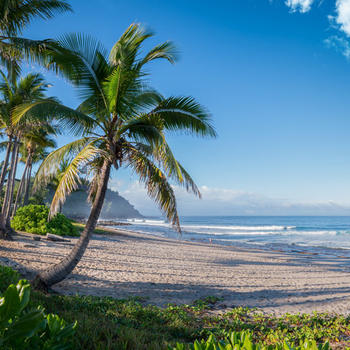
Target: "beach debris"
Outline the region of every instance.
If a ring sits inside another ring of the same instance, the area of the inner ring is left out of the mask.
[[[46,235],[46,239],[50,241],[59,242],[70,242],[70,240],[62,238],[63,237],[54,234],[48,233]]]
[[[111,220],[99,220],[98,223],[98,225],[103,226],[129,226],[132,224],[125,222],[118,222]]]
[[[23,247],[28,248],[37,248],[37,246],[32,244],[24,244]]]
[[[131,226],[131,223],[112,220],[98,220],[97,226]],[[83,224],[85,224],[87,223],[87,219],[85,218],[71,218],[76,222]],[[145,221],[146,220],[142,221],[145,222]],[[134,219],[133,222],[135,221]]]

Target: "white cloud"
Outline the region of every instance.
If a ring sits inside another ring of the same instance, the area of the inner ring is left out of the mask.
[[[349,41],[342,37],[338,36],[331,36],[325,40],[325,44],[330,48],[333,48],[342,53],[346,58],[350,60],[350,45]]]
[[[201,200],[188,193],[183,189],[175,186],[174,189],[177,197],[178,207],[180,215],[282,215],[350,215],[350,207],[338,204],[331,201],[306,203],[294,202],[284,199],[272,198],[254,193],[230,189],[201,186],[200,189],[202,196]],[[152,200],[148,198],[146,191],[141,183],[135,182],[119,192],[120,194],[130,201],[131,204],[143,214],[147,216],[160,215],[160,213]]]
[[[350,0],[335,0],[335,13],[327,15],[329,20],[331,28],[332,28],[338,31],[338,34],[331,36],[325,40],[325,44],[329,47],[333,48],[340,52],[348,59],[350,59],[350,4]],[[290,8],[292,12],[298,12],[305,13],[311,10],[311,8],[315,0],[285,0],[285,4]]]
[[[286,0],[285,3],[288,7],[290,7],[293,12],[297,12],[298,11],[302,13],[306,13],[306,12],[310,11],[312,5],[314,1],[315,0]]]
[[[336,3],[336,17],[334,18],[335,22],[339,25],[340,29],[348,36],[350,37],[350,0],[337,0]]]
[[[132,182],[129,186],[125,187],[121,187],[115,188],[119,193],[121,195],[126,199],[138,210],[144,215],[149,216],[155,215],[159,215],[159,210],[158,212],[157,207],[153,201],[149,198],[146,190],[142,184],[138,182]]]
[[[119,192],[119,189],[123,186],[124,182],[122,180],[114,179],[116,178],[111,178],[109,181],[109,187],[111,190]]]

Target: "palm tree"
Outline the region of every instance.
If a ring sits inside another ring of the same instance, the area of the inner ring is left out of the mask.
[[[81,115],[85,115],[85,122],[90,118],[89,128],[84,125],[84,137],[68,144],[52,152],[41,165],[37,173],[34,186],[47,184],[57,171],[61,162],[70,159],[69,165],[60,180],[51,204],[50,216],[54,215],[70,193],[79,186],[81,170],[88,170],[90,182],[89,197],[92,204],[91,211],[84,230],[70,254],[57,264],[39,273],[35,280],[36,287],[45,289],[62,280],[73,270],[84,254],[100,214],[112,168],[118,169],[123,166],[131,168],[145,185],[149,194],[158,204],[174,227],[180,231],[180,227],[175,195],[169,181],[174,181],[200,197],[200,192],[188,173],[175,158],[166,140],[166,133],[179,131],[201,136],[216,136],[215,132],[210,123],[211,118],[207,111],[191,97],[173,97],[165,98],[147,85],[145,67],[150,62],[162,58],[172,63],[175,61],[174,47],[169,41],[156,46],[143,56],[139,55],[143,42],[153,34],[133,23],[114,45],[108,57],[101,44],[87,36],[71,34],[64,36],[59,42],[60,48],[53,53],[51,64],[77,86],[83,101],[78,108],[74,123],[77,124]],[[28,118],[28,113],[43,118],[50,112],[51,116],[59,115],[62,119],[68,108],[54,103],[50,101],[39,101],[16,109],[15,113],[17,120]],[[69,120],[74,114],[69,110]]]
[[[55,140],[52,138],[42,139],[42,144],[36,146],[35,152],[31,154],[33,155],[28,159],[30,159],[28,168],[27,172],[27,176],[24,184],[23,205],[27,205],[29,202],[29,198],[31,193],[31,189],[32,171],[33,164],[40,162],[42,162],[47,157],[49,153],[46,148],[56,148],[57,146]]]
[[[15,214],[17,209],[21,204],[26,205],[28,204],[32,168],[33,164],[41,160],[45,159],[48,154],[46,150],[49,148],[56,148],[56,141],[49,135],[56,135],[56,129],[50,125],[43,125],[39,127],[36,127],[24,136],[22,142],[22,147],[19,149],[22,156],[21,160],[26,164],[17,191],[14,207],[12,211],[12,218]]]
[[[0,218],[0,237],[8,237],[11,231],[10,224],[10,220],[12,208],[12,200],[15,182],[16,173],[19,156],[20,145],[22,141],[23,136],[35,128],[46,126],[47,128],[49,123],[33,119],[29,122],[25,121],[15,124],[13,118],[13,109],[21,104],[33,102],[45,98],[45,92],[48,86],[40,74],[30,74],[20,79],[12,81],[8,79],[4,73],[0,71],[2,79],[0,82],[0,92],[1,96],[0,105],[0,129],[7,135],[8,139],[6,154],[3,168],[1,173],[0,192],[1,194],[7,173],[8,174],[5,193]]]
[[[18,75],[20,71],[19,61],[24,57],[40,61],[43,57],[44,50],[52,41],[48,39],[44,40],[32,40],[20,37],[23,31],[33,19],[37,18],[48,19],[53,17],[57,13],[71,11],[71,7],[66,1],[58,0],[4,0],[0,2],[0,64],[6,67],[10,77],[14,71]]]

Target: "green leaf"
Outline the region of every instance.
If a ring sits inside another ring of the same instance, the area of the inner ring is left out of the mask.
[[[293,350],[293,349],[290,344],[289,344],[287,340],[285,340],[283,345],[283,349],[286,350]]]
[[[194,350],[204,350],[201,345],[198,341],[197,339],[194,343]]]
[[[6,322],[12,319],[13,318],[20,312],[21,308],[21,303],[18,292],[16,286],[12,284],[7,289],[4,294],[4,295],[0,300],[0,321],[2,322]]]
[[[33,336],[40,329],[44,328],[46,323],[43,311],[40,309],[34,310],[23,315],[10,325],[5,333],[4,340],[13,343],[17,341],[17,340]]]
[[[18,292],[19,292],[20,305],[20,309],[19,312],[20,312],[28,305],[30,297],[30,284],[25,280],[20,280],[17,285],[16,287]]]
[[[327,340],[325,344],[323,344],[323,347],[322,345],[321,350],[329,350],[330,349],[330,345],[328,341]]]

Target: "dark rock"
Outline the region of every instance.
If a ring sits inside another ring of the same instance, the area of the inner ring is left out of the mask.
[[[56,235],[49,233],[47,233],[46,238],[48,240],[56,242],[70,242],[70,240],[62,238],[61,236]]]

